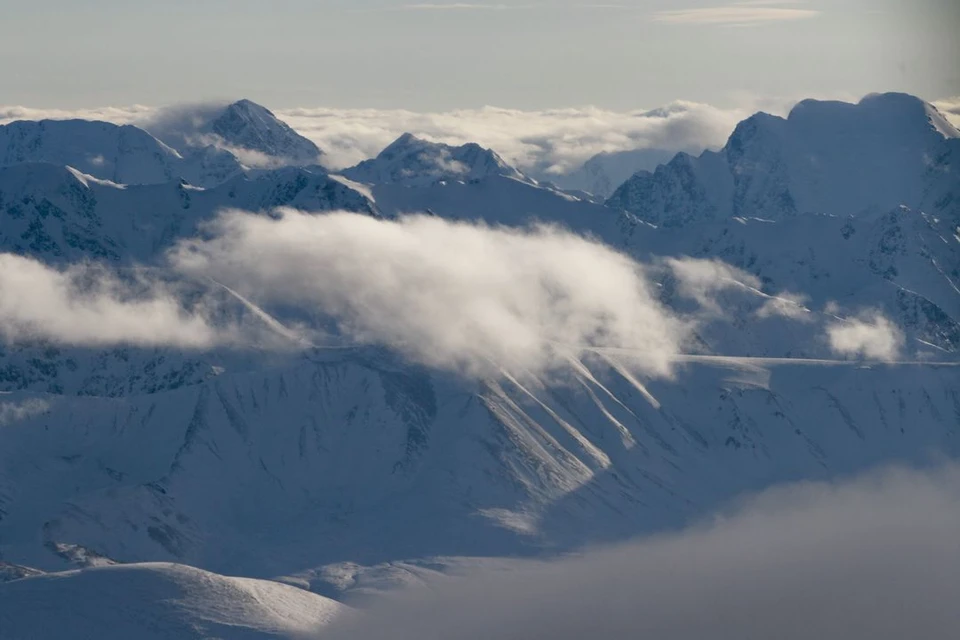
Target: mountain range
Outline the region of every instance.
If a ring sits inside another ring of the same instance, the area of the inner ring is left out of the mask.
[[[165,260],[177,241],[204,236],[220,211],[237,209],[271,220],[284,207],[318,215],[341,210],[388,222],[413,213],[486,228],[560,227],[599,241],[645,266],[656,302],[678,317],[696,317],[685,353],[673,354],[670,376],[646,375],[634,365],[642,355],[612,343],[571,353],[562,371],[466,375],[412,361],[403,351],[337,334],[337,343],[273,350],[259,344],[187,350],[169,346],[61,344],[51,339],[7,340],[0,348],[0,625],[22,635],[43,625],[51,598],[72,601],[70,616],[116,628],[116,637],[202,637],[223,632],[225,602],[236,601],[231,620],[252,638],[296,633],[326,620],[382,590],[460,568],[472,558],[539,557],[683,526],[744,493],[795,480],[832,479],[888,462],[926,463],[931,451],[955,458],[960,443],[960,134],[932,106],[913,96],[879,93],[854,104],[806,100],[784,119],[760,113],[739,124],[722,150],[675,157],[624,179],[605,203],[529,177],[474,143],[455,148],[406,134],[371,159],[336,174],[321,167],[323,153],[260,106],[242,100],[179,132],[81,121],[16,122],[0,128],[0,250],[60,270],[89,260],[119,273],[151,269],[178,280]],[[217,282],[181,282],[191,296],[214,296],[226,313],[270,332],[315,321],[313,312],[242,296]],[[880,330],[898,338],[885,356],[862,346]],[[157,622],[150,632],[131,612],[146,611]],[[838,326],[855,335],[853,347],[834,339]],[[303,273],[304,280],[337,275]]]

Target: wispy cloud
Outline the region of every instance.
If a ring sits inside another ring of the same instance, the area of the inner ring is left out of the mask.
[[[64,269],[56,269],[31,259],[11,254],[0,254],[0,335],[8,341],[41,340],[83,345],[131,344],[144,346],[167,345],[189,348],[204,348],[225,340],[225,332],[215,329],[200,309],[186,310],[175,293],[154,279],[121,280],[103,268],[91,265],[79,265]]]
[[[653,19],[658,22],[677,25],[702,25],[747,26],[808,19],[820,16],[820,11],[809,9],[789,8],[769,5],[787,4],[775,0],[756,2],[748,0],[724,6],[659,11],[655,14]]]
[[[523,8],[528,8],[529,5],[490,4],[476,3],[415,3],[413,4],[405,4],[401,8],[405,10],[422,11],[462,11],[485,10],[505,10]]]
[[[902,332],[897,326],[878,311],[867,311],[856,317],[839,320],[827,326],[827,335],[831,349],[839,355],[846,357],[893,361],[901,355],[905,339]],[[836,310],[832,304],[827,311],[831,313]]]
[[[946,117],[948,121],[956,127],[960,128],[960,96],[956,96],[935,101],[932,104]]]
[[[552,11],[563,10],[579,10],[630,9],[634,7],[616,3],[574,3],[561,5],[540,3],[510,4],[500,3],[473,3],[453,2],[451,3],[413,3],[401,5],[400,10],[423,11],[495,11],[537,9],[548,9]]]

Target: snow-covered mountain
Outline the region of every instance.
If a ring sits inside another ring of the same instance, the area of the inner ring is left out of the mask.
[[[48,574],[0,585],[0,626],[4,638],[11,640],[64,637],[126,640],[132,638],[147,640],[225,638],[262,639],[314,635],[347,608],[332,600],[276,582],[221,576],[182,565],[154,563],[139,565],[110,565],[69,572]]]
[[[793,479],[833,477],[890,460],[920,461],[932,450],[957,455],[958,368],[915,365],[861,367],[824,361],[754,361],[734,358],[692,359],[675,381],[641,383],[628,373],[631,354],[607,351],[601,364],[583,363],[568,386],[529,378],[465,384],[366,351],[335,351],[309,353],[298,363],[276,369],[224,375],[212,381],[167,392],[113,399],[18,393],[6,395],[3,402],[35,408],[4,428],[4,447],[0,455],[0,554],[19,564],[53,570],[104,557],[123,562],[162,560],[253,576],[290,575],[308,568],[348,560],[364,564],[437,555],[509,555],[615,539],[680,523],[743,491]]]
[[[42,163],[25,163],[0,168],[0,209],[4,222],[0,230],[0,250],[52,261],[75,261],[94,258],[111,262],[147,261],[176,238],[194,234],[199,223],[211,219],[218,210],[225,208],[264,211],[284,206],[310,211],[346,210],[374,214],[374,205],[364,194],[330,177],[322,171],[289,167],[246,175],[241,174],[215,187],[204,189],[176,180],[150,185],[122,185],[94,178],[71,167]]]
[[[519,171],[509,165],[493,151],[472,143],[457,147],[426,141],[406,132],[373,158],[341,172],[348,178],[361,183],[376,184],[397,184],[405,186],[421,187],[443,182],[471,181],[494,176],[500,176],[522,181],[529,181]]]
[[[242,168],[240,162],[231,154],[214,149],[202,149],[185,156],[161,142],[142,129],[131,125],[117,125],[105,122],[78,120],[44,120],[40,121],[17,121],[0,127],[0,166],[43,162],[74,167],[83,173],[119,184],[156,184],[182,178],[195,185],[206,186],[217,184],[238,173]]]
[[[0,563],[0,622],[18,630],[41,622],[44,598],[75,598],[87,608],[84,619],[138,633],[126,611],[145,608],[164,629],[219,634],[224,592],[237,601],[237,622],[254,635],[296,631],[278,619],[312,620],[334,610],[321,598],[181,567],[280,580],[330,597],[363,590],[365,576],[379,584],[464,563],[460,556],[543,555],[672,527],[707,513],[740,493],[796,479],[834,478],[894,460],[922,464],[931,454],[960,455],[960,219],[959,136],[927,104],[904,95],[866,97],[859,105],[803,101],[786,120],[759,114],[742,123],[722,151],[678,156],[655,171],[631,177],[604,206],[537,184],[475,144],[452,148],[404,136],[378,156],[339,175],[298,167],[246,172],[203,190],[157,173],[158,184],[117,184],[61,159],[45,164],[28,155],[0,169],[0,249],[60,266],[91,259],[114,266],[149,265],[178,239],[193,237],[223,207],[264,212],[283,205],[317,213],[341,209],[389,219],[408,211],[511,227],[546,221],[594,236],[643,263],[662,303],[680,315],[704,294],[689,352],[674,357],[675,378],[649,379],[633,365],[640,354],[613,345],[588,351],[558,375],[508,373],[476,379],[419,366],[383,348],[347,343],[273,353],[260,349],[187,352],[170,348],[79,348],[48,344],[4,344],[0,355]],[[830,326],[852,325],[881,313],[904,338],[894,363],[839,354],[826,337]],[[695,268],[720,271],[705,283],[669,267],[669,258],[698,259]],[[310,314],[266,306],[253,319],[302,320]],[[231,315],[251,308],[214,284],[185,283],[218,291]],[[180,564],[111,566],[67,574],[40,574],[82,567],[159,561]],[[183,592],[203,605],[182,610]]]
[[[800,214],[854,215],[867,210],[890,210],[900,205],[919,207],[928,184],[930,165],[946,151],[949,140],[960,137],[960,133],[932,106],[910,95],[889,93],[867,96],[857,104],[806,100],[797,104],[786,119],[759,113],[740,123],[722,150],[695,157],[682,153],[652,173],[640,172],[619,187],[606,204],[626,211],[643,221],[666,226],[680,226],[712,219],[755,217],[777,220]]]
[[[659,165],[667,162],[676,154],[663,149],[649,148],[615,152],[606,152],[595,155],[578,168],[568,173],[543,176],[548,180],[562,189],[573,191],[582,191],[604,199],[609,198],[617,188],[638,171],[652,171]]]
[[[311,166],[321,163],[323,153],[312,141],[300,135],[266,108],[244,98],[220,108],[202,107],[145,125],[148,130],[166,143],[188,156],[199,150],[211,148],[235,155],[245,166],[265,168],[284,166]]]

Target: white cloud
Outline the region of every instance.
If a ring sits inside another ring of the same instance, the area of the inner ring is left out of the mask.
[[[932,103],[947,119],[953,126],[960,128],[960,96],[956,96],[935,101]]]
[[[8,341],[17,341],[39,339],[82,345],[128,344],[143,345],[171,345],[190,348],[206,347],[224,339],[200,313],[186,311],[178,302],[175,295],[156,282],[122,282],[103,269],[91,266],[76,266],[63,270],[58,270],[31,259],[11,254],[0,254],[0,335]]]
[[[522,8],[527,8],[524,6],[501,4],[458,3],[417,3],[403,5],[401,9],[408,10],[433,11],[454,10],[504,10]]]
[[[782,292],[774,296],[770,296],[760,309],[755,314],[760,318],[781,317],[800,322],[813,322],[815,318],[807,306],[808,296],[787,292]]]
[[[431,141],[457,145],[472,142],[491,148],[520,169],[535,172],[562,172],[574,169],[597,153],[649,148],[692,151],[722,146],[738,121],[750,115],[747,109],[721,109],[704,104],[681,101],[654,111],[621,112],[589,107],[528,111],[491,107],[440,112],[416,112],[400,110],[309,108],[278,110],[276,114],[327,152],[330,165],[334,168],[349,166],[376,154],[403,133],[408,132]]]
[[[721,313],[720,305],[716,298],[718,293],[728,289],[760,289],[761,284],[758,278],[737,268],[716,259],[698,259],[685,257],[683,258],[668,258],[663,261],[675,279],[678,293],[697,302],[702,309],[717,314]]]
[[[889,470],[840,484],[807,483],[770,490],[706,525],[605,550],[595,550],[551,562],[501,562],[496,569],[438,582],[389,598],[323,629],[322,637],[331,640],[351,638],[439,639],[530,638],[613,640],[623,638],[782,640],[881,640],[952,637],[960,626],[960,554],[956,534],[960,529],[960,468],[953,464],[928,472]]]
[[[429,216],[409,216],[393,222],[351,213],[336,213],[314,216],[286,210],[279,220],[232,210],[223,214],[209,230],[213,237],[183,241],[171,255],[172,263],[183,272],[211,277],[261,304],[297,304],[331,316],[351,340],[386,345],[422,364],[478,375],[497,375],[500,369],[544,373],[567,364],[563,352],[610,345],[636,350],[638,366],[648,375],[667,375],[684,336],[685,326],[651,297],[642,267],[627,257],[599,243],[548,226],[521,230],[452,222]]]
[[[892,361],[898,359],[904,344],[904,336],[898,327],[877,311],[869,311],[858,317],[839,320],[827,326],[827,335],[831,349],[837,354],[847,357]]]
[[[761,24],[809,19],[819,16],[820,12],[815,10],[764,6],[770,4],[779,4],[775,2],[742,2],[726,6],[658,11],[654,17],[654,21],[677,25],[701,25],[752,26]]]
[[[156,108],[142,105],[136,105],[121,107],[107,107],[71,110],[34,108],[21,106],[0,106],[0,126],[18,120],[32,120],[53,119],[57,120],[72,119],[99,120],[119,124],[130,124],[138,122],[156,112]]]
[[[50,403],[46,400],[39,398],[31,398],[18,402],[0,402],[0,427],[15,423],[47,412],[50,408]]]

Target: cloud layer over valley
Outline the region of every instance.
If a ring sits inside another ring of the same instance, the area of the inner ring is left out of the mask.
[[[694,529],[548,563],[525,563],[442,582],[389,599],[335,629],[325,629],[323,638],[415,638],[425,640],[448,638],[583,638],[757,639],[892,640],[906,637],[946,638],[960,625],[960,610],[954,604],[960,596],[960,549],[955,538],[960,526],[960,468],[955,464],[926,472],[892,469],[837,484],[808,483],[776,488],[741,503],[738,508]]]
[[[417,112],[404,110],[313,108],[277,109],[275,114],[326,152],[325,162],[333,169],[344,168],[374,156],[403,133],[409,132],[428,140],[457,145],[474,142],[493,149],[518,168],[536,173],[571,171],[597,153],[650,148],[671,151],[694,151],[722,145],[738,121],[750,114],[751,108],[720,108],[700,103],[679,101],[659,109],[622,112],[592,107],[567,108],[533,111],[489,107],[441,112]],[[162,138],[173,130],[190,133],[224,105],[211,103],[154,108],[142,106],[101,108],[71,111],[10,106],[0,106],[0,125],[19,119],[100,119],[120,124],[133,124],[144,127]],[[775,110],[782,113],[790,106],[788,101],[776,102]]]

